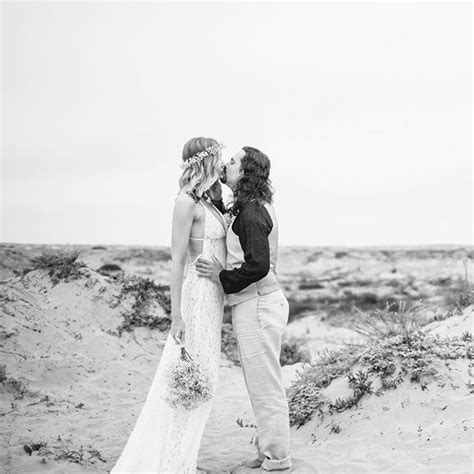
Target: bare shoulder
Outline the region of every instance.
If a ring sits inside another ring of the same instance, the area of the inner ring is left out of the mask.
[[[174,212],[179,214],[183,216],[196,216],[198,209],[198,203],[187,193],[181,190],[180,192],[175,200],[174,207]]]

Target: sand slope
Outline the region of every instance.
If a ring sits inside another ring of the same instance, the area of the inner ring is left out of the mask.
[[[111,304],[119,291],[117,283],[88,269],[83,278],[54,286],[44,272],[36,271],[0,282],[0,354],[8,377],[24,382],[27,386],[22,398],[15,399],[15,390],[3,383],[0,394],[1,472],[108,472],[119,455],[143,403],[159,360],[164,333],[142,328],[120,338],[109,333],[121,323],[120,308]],[[381,397],[366,396],[357,407],[323,420],[314,419],[299,429],[292,428],[292,453],[295,460],[294,472],[471,472],[472,463],[472,389],[468,360],[456,360],[443,367],[447,382],[444,387],[430,383],[425,391],[409,381]],[[251,425],[254,420],[240,368],[222,359],[218,394],[205,432],[198,465],[219,472],[226,472],[243,459],[251,458],[254,451],[250,443],[255,431]],[[326,348],[334,348],[344,340],[360,337],[346,328],[335,329],[311,317],[288,325],[288,335],[306,334],[313,355]],[[457,335],[472,327],[472,306],[462,314],[431,325],[432,332]],[[285,385],[290,384],[301,364],[282,368]],[[48,446],[30,456],[23,450],[23,444],[45,442]],[[345,381],[336,379],[328,388],[327,396],[340,396]],[[59,455],[73,457],[83,448],[81,464],[53,459]],[[261,470],[241,470],[256,473]]]

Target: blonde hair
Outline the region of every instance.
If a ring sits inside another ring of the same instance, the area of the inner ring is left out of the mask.
[[[181,189],[191,194],[194,193],[197,198],[202,197],[203,193],[210,188],[215,181],[220,177],[220,163],[221,151],[217,152],[206,157],[199,162],[185,168],[179,180],[179,185]],[[191,139],[186,142],[183,148],[182,158],[184,162],[197,153],[204,151],[205,149],[219,144],[218,141],[212,138],[197,137]]]

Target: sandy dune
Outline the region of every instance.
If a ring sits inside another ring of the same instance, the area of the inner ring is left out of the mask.
[[[158,363],[165,334],[142,327],[119,338],[113,332],[121,322],[120,307],[113,304],[120,289],[115,281],[88,268],[82,278],[53,286],[47,273],[38,270],[0,282],[0,356],[6,371],[0,393],[1,468],[6,473],[42,472],[108,472],[118,457],[143,403]],[[291,428],[294,472],[472,472],[473,370],[467,359],[458,359],[441,366],[446,384],[430,383],[424,391],[418,385],[406,381],[398,388],[379,397],[372,395],[363,398],[357,407],[324,419],[315,418],[299,429]],[[198,465],[216,472],[227,472],[241,460],[251,458],[254,452],[251,443],[255,428],[239,426],[253,424],[254,420],[240,368],[222,357],[218,394],[204,435]],[[335,349],[344,341],[360,341],[361,337],[347,327],[335,327],[317,315],[309,315],[288,325],[286,337],[304,337],[313,358],[326,349]],[[473,329],[473,306],[462,313],[431,324],[430,331],[444,335],[460,335]],[[345,389],[346,381],[338,378],[326,389],[328,398],[341,396]],[[284,384],[290,386],[302,364],[283,367]],[[47,443],[29,456],[23,446]],[[264,472],[260,470],[240,469],[236,472]],[[157,305],[156,312],[164,310]],[[8,383],[13,378],[17,384]]]

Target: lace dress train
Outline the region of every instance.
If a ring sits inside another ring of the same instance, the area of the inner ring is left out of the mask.
[[[181,407],[171,408],[163,398],[166,391],[166,373],[178,358],[180,348],[171,336],[168,336],[159,364],[145,402],[131,434],[121,455],[111,473],[195,473],[198,455],[202,436],[212,405],[213,399],[193,410],[187,410]],[[195,268],[196,258],[190,265],[182,289],[182,315],[186,325],[185,346],[191,357],[202,365],[209,373],[215,390],[219,368],[224,295],[221,285],[208,279],[198,277]],[[200,200],[206,212],[202,256],[210,260],[214,254],[223,264],[226,258],[225,225],[221,219]]]

